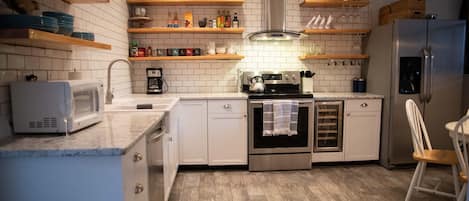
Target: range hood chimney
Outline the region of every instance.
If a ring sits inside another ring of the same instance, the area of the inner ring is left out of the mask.
[[[286,31],[286,0],[262,0],[263,4],[262,11],[262,31],[253,33],[248,36],[250,40],[259,41],[269,41],[276,40],[274,41],[283,40],[292,40],[301,38],[303,36],[301,33],[293,31]]]

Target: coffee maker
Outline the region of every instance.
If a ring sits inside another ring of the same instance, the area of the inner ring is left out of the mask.
[[[147,94],[162,94],[163,92],[164,79],[163,78],[162,68],[148,68],[146,69],[147,75]]]

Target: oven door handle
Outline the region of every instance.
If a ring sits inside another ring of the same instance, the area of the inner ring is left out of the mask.
[[[306,101],[307,100],[303,101],[298,101],[299,104],[307,104],[311,103],[312,105],[313,101],[312,100]],[[256,104],[261,104],[264,102],[262,101],[249,101],[249,103]]]

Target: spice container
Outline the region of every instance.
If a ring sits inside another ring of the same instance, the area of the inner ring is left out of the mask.
[[[200,56],[201,54],[201,49],[199,48],[194,48],[193,51],[193,56]]]
[[[136,41],[132,41],[132,46],[130,50],[130,53],[129,53],[131,57],[138,57],[138,42]]]
[[[172,48],[171,51],[171,56],[179,56],[179,49],[177,48]]]
[[[186,56],[186,49],[181,48],[177,50],[179,50],[179,56]]]
[[[166,56],[166,52],[167,53],[166,49],[157,49],[157,56]]]
[[[144,57],[146,52],[146,48],[138,48],[138,53],[137,57]]]
[[[193,56],[193,49],[191,48],[186,48],[185,51],[186,49],[185,56]]]

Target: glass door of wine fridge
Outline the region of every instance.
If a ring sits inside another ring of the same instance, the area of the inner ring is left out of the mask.
[[[342,150],[343,137],[342,133],[343,129],[343,101],[316,101],[315,104],[315,124],[314,143],[313,152],[341,152]]]

